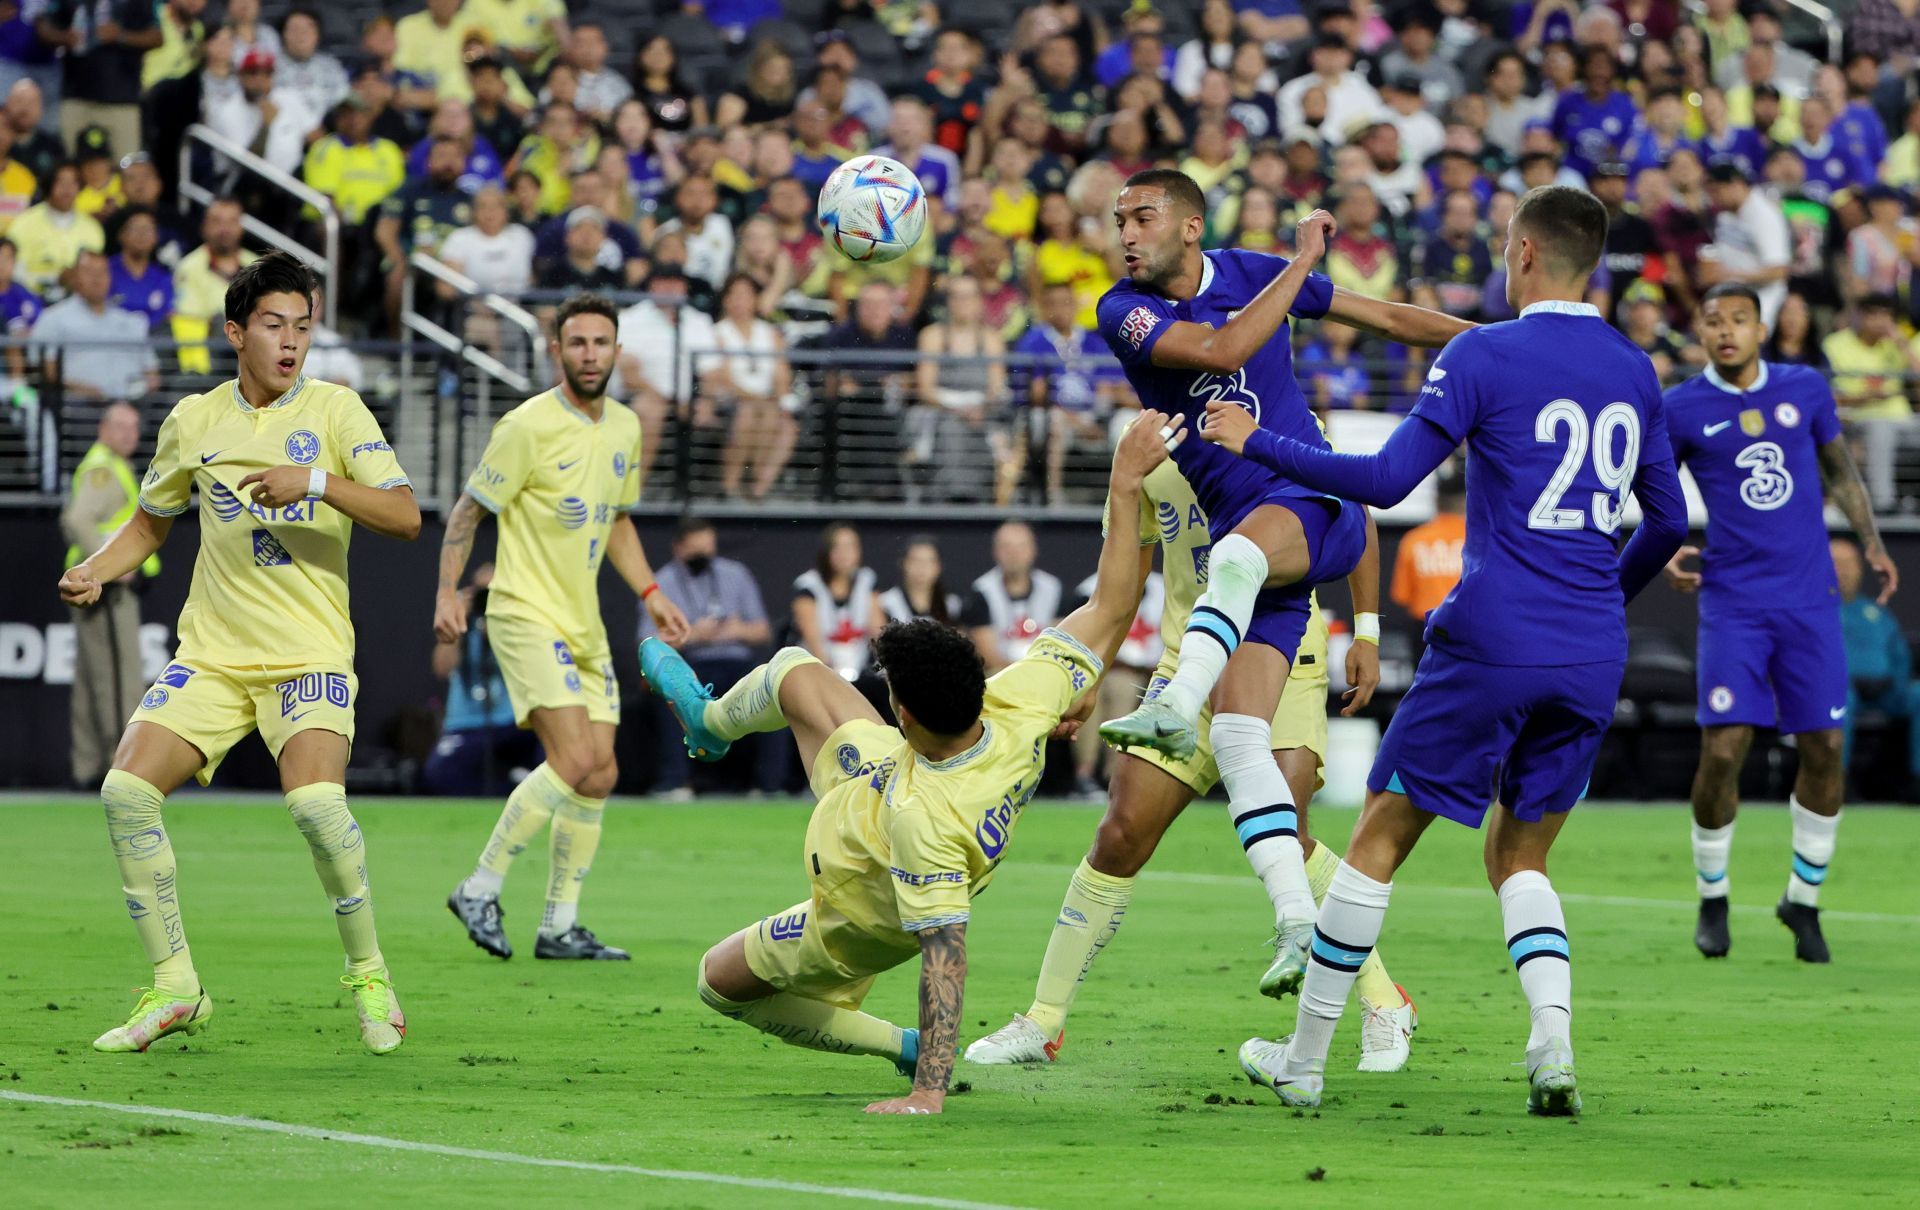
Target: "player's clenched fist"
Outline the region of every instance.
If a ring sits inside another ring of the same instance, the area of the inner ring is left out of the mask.
[[[1338,231],[1337,221],[1332,214],[1323,209],[1316,209],[1297,224],[1294,260],[1304,260],[1310,264],[1317,263]]]
[[[1207,441],[1221,446],[1236,455],[1242,455],[1247,440],[1258,427],[1249,410],[1235,402],[1214,400],[1208,403],[1199,429],[1201,437]]]
[[[1692,545],[1682,545],[1662,570],[1671,587],[1683,593],[1692,593],[1698,590],[1702,582],[1702,574],[1685,566],[1686,561],[1701,556],[1700,548]]]
[[[468,628],[468,597],[456,590],[445,590],[437,594],[433,624],[436,637],[441,643],[453,643],[466,633]]]
[[[67,570],[59,580],[59,590],[63,601],[69,605],[80,607],[90,606],[98,600],[101,592],[101,585],[88,564],[83,562]]]
[[[1114,472],[1122,481],[1136,484],[1168,457],[1184,440],[1187,434],[1184,415],[1172,415],[1149,409],[1142,412],[1122,437],[1115,451]]]
[[[267,508],[281,508],[307,498],[313,472],[308,468],[284,465],[246,475],[236,486],[236,492],[246,492],[251,486],[250,499],[254,504]]]

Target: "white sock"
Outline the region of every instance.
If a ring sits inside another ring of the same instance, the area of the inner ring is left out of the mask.
[[[1209,736],[1220,777],[1229,792],[1229,813],[1253,870],[1265,886],[1275,912],[1276,923],[1306,921],[1314,918],[1315,905],[1298,836],[1297,813],[1289,787],[1271,754],[1271,722],[1242,714],[1217,714],[1212,720]]]
[[[1316,922],[1305,980],[1301,992],[1294,1036],[1288,1052],[1288,1065],[1296,1070],[1323,1071],[1335,1028],[1347,1002],[1359,970],[1371,954],[1381,930],[1392,887],[1364,875],[1343,861],[1333,876]]]
[[[1726,898],[1730,889],[1727,876],[1734,828],[1733,822],[1719,828],[1704,828],[1696,822],[1691,827],[1691,844],[1696,873],[1696,886],[1700,899]]]
[[[1240,643],[1252,618],[1254,602],[1269,573],[1268,558],[1252,540],[1235,533],[1212,546],[1208,556],[1208,587],[1196,603],[1183,637],[1176,674],[1157,696],[1186,716],[1197,717],[1213,690],[1230,656]]]
[[[1840,815],[1822,816],[1803,807],[1796,798],[1790,798],[1790,809],[1793,857],[1786,897],[1789,902],[1817,908],[1820,890],[1835,848]]]
[[[469,898],[498,898],[503,888],[505,874],[485,869],[477,869],[462,883],[461,894]]]
[[[1498,890],[1507,944],[1530,1007],[1531,1021],[1528,1049],[1535,1048],[1551,1038],[1570,1039],[1571,972],[1570,954],[1561,904],[1547,876],[1541,871],[1524,870],[1509,877]]]

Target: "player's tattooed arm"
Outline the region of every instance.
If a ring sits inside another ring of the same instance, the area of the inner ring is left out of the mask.
[[[920,989],[920,1050],[914,1086],[916,1092],[928,1091],[946,1093],[956,1054],[967,967],[965,939],[966,925],[964,921],[925,930],[919,934],[923,961]]]
[[[448,515],[441,550],[433,630],[442,643],[451,643],[465,633],[467,628],[467,600],[459,593],[459,582],[470,558],[476,531],[486,511],[471,494],[462,493]]]
[[[1837,437],[1819,447],[1820,470],[1825,487],[1833,502],[1845,516],[1864,546],[1866,561],[1882,579],[1882,588],[1877,601],[1884,605],[1898,588],[1898,570],[1886,549],[1878,531],[1870,500],[1845,438]]]

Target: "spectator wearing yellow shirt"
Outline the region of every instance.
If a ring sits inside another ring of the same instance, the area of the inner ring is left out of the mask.
[[[4,235],[14,220],[28,209],[38,189],[38,183],[32,171],[11,156],[17,134],[10,122],[0,118],[0,235]]]
[[[1029,179],[1034,157],[1032,150],[1017,139],[1001,138],[993,149],[990,172],[991,186],[988,207],[981,224],[988,230],[1008,240],[1024,239],[1033,232],[1038,215],[1040,200]]]
[[[141,88],[143,92],[162,81],[186,76],[198,68],[206,31],[201,16],[207,6],[207,0],[167,0],[159,8],[157,16],[162,38],[161,45],[146,52],[141,61]]]
[[[54,169],[48,184],[46,200],[25,210],[7,229],[7,236],[20,249],[16,280],[31,290],[51,299],[64,295],[61,278],[84,250],[104,252],[105,236],[99,221],[75,208],[81,184],[78,166],[65,162]]]
[[[476,24],[465,11],[461,0],[427,0],[426,9],[400,18],[394,28],[395,48],[392,65],[401,80],[398,101],[400,108],[428,112],[439,99],[471,101],[471,90],[462,51],[468,30]]]
[[[1829,363],[1835,396],[1844,420],[1898,420],[1912,415],[1905,377],[1920,370],[1920,359],[1900,338],[1896,322],[1896,302],[1889,294],[1868,294],[1857,304],[1851,327],[1841,329],[1828,336],[1821,345]]]
[[[557,53],[566,48],[570,38],[566,0],[466,0],[465,14],[472,23],[491,32],[496,46],[508,55],[519,69],[542,75]]]
[[[1343,186],[1333,210],[1340,228],[1325,257],[1324,270],[1334,284],[1370,298],[1392,300],[1400,294],[1399,262],[1393,243],[1374,230],[1381,214],[1379,204],[1371,188],[1360,182]]]
[[[1038,298],[1044,285],[1063,282],[1072,285],[1079,305],[1075,321],[1078,328],[1097,328],[1096,302],[1115,278],[1101,250],[1105,233],[1093,219],[1090,226],[1082,223],[1065,193],[1049,192],[1040,199],[1034,237],[1035,244],[1027,269],[1028,297]]]
[[[1879,181],[1904,191],[1911,191],[1920,186],[1920,100],[1916,100],[1907,107],[1904,133],[1890,144],[1882,159],[1879,170]]]
[[[238,270],[256,259],[256,254],[242,246],[244,210],[237,200],[220,197],[208,206],[202,222],[202,245],[182,257],[174,269],[175,315],[204,325],[223,317],[227,287]]]
[[[90,126],[82,131],[77,141],[76,161],[81,174],[81,188],[74,205],[81,213],[100,218],[108,217],[126,201],[117,172],[108,134],[102,126]]]
[[[533,173],[541,183],[540,208],[543,213],[558,214],[570,207],[570,180],[575,173],[592,169],[598,161],[600,137],[588,124],[583,123],[572,105],[556,101],[548,105],[542,116],[538,132],[527,137],[509,163],[507,171],[509,178],[523,170]]]
[[[362,226],[371,212],[405,180],[405,155],[393,141],[371,135],[373,112],[365,99],[351,92],[334,110],[335,132],[322,136],[309,147],[301,173],[307,184],[329,197],[347,225]],[[310,221],[318,221],[318,212],[309,206],[304,216]]]

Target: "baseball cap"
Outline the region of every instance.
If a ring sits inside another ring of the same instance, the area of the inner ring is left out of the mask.
[[[1726,157],[1717,157],[1708,165],[1707,176],[1710,181],[1720,183],[1728,183],[1748,180],[1737,161]]]
[[[604,228],[608,226],[607,216],[599,208],[590,206],[579,206],[570,211],[565,220],[565,229],[569,231],[585,223],[596,223]]]
[[[258,71],[273,71],[275,67],[275,56],[271,51],[258,47],[249,50],[241,59],[236,68],[241,72]]]
[[[112,159],[111,139],[105,128],[99,125],[91,125],[82,129],[75,138],[75,158],[82,161],[104,158]]]

